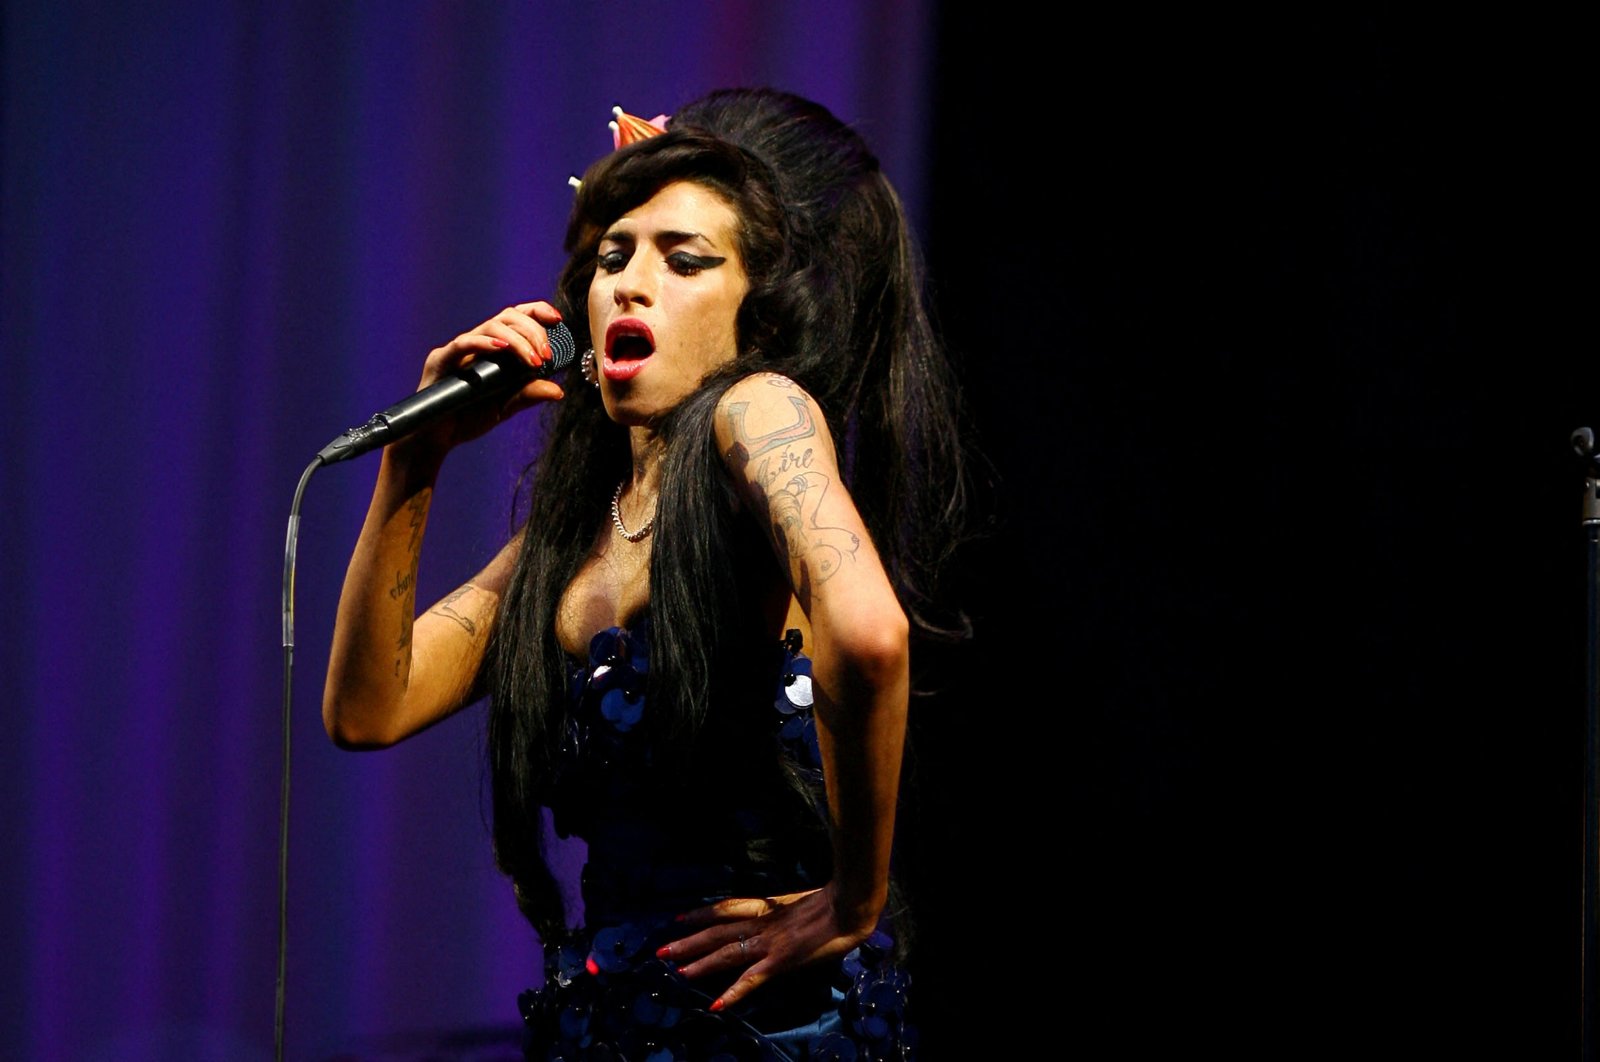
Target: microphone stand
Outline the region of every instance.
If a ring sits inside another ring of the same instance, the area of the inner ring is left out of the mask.
[[[1600,988],[1600,921],[1596,906],[1600,901],[1600,786],[1597,774],[1600,770],[1600,456],[1592,429],[1579,427],[1570,438],[1575,451],[1584,459],[1586,474],[1582,510],[1582,524],[1586,547],[1587,629],[1585,663],[1586,738],[1584,763],[1582,994],[1581,1059],[1600,1058],[1600,1016],[1597,1012],[1597,992]]]

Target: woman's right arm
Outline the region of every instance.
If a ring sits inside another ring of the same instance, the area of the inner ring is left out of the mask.
[[[323,720],[330,737],[343,748],[386,748],[442,719],[469,703],[500,597],[508,581],[521,537],[513,538],[479,574],[418,617],[415,613],[415,591],[423,535],[439,470],[451,447],[483,433],[514,413],[537,402],[561,398],[561,388],[551,380],[534,380],[504,403],[464,411],[384,448],[373,498],[347,571],[337,611],[323,699]],[[561,319],[547,302],[514,305],[428,355],[420,387],[428,386],[473,357],[509,349],[535,367],[551,356],[543,325]]]

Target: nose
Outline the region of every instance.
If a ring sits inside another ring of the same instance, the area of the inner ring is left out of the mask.
[[[613,291],[613,299],[619,307],[625,308],[631,305],[649,306],[653,304],[656,279],[658,271],[649,261],[651,255],[642,250],[632,255],[622,270],[617,275]]]

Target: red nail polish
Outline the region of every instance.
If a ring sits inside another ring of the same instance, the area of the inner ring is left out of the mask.
[[[491,345],[496,348],[504,348],[510,345],[508,342],[497,338],[491,338],[490,341]]]
[[[664,959],[668,958],[671,952],[671,945],[664,945],[655,951],[655,956],[660,959]]]
[[[719,998],[713,1002],[708,1009],[713,1012],[722,1010],[724,1006],[724,1001],[720,998]]]
[[[600,970],[593,957],[589,957],[586,961],[585,966],[589,974],[594,975],[598,975]]]

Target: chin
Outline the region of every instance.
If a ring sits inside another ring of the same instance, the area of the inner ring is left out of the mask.
[[[627,427],[644,426],[666,410],[644,399],[636,393],[624,395],[607,394],[603,390],[602,401],[607,415],[612,421]]]

